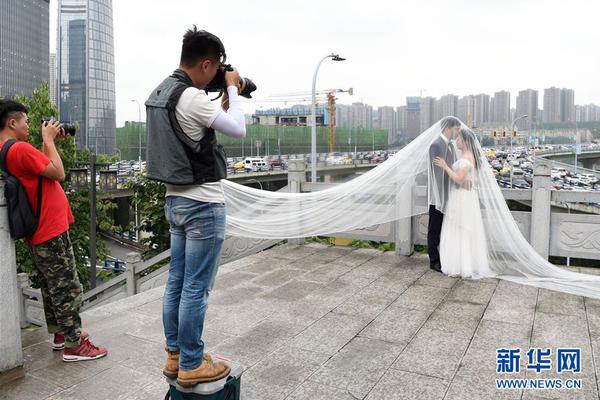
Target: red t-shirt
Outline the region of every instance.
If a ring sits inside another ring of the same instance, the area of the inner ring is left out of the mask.
[[[65,193],[58,181],[42,177],[42,205],[38,228],[32,237],[27,238],[27,242],[31,245],[37,245],[45,242],[67,231],[74,220],[72,212]],[[23,186],[31,208],[33,212],[37,212],[38,186],[38,178],[50,162],[47,156],[28,143],[19,141],[11,146],[6,158],[6,165],[11,174],[17,178]],[[0,143],[0,148],[4,143]]]

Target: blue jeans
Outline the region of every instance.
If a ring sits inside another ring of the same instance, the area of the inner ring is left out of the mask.
[[[163,303],[163,323],[167,348],[171,351],[180,351],[180,369],[185,370],[195,369],[201,364],[204,354],[204,344],[202,340],[203,325],[208,302],[208,291],[212,289],[218,266],[221,249],[225,235],[225,205],[217,203],[207,203],[176,196],[166,197],[165,214],[170,225],[171,243],[171,259]]]

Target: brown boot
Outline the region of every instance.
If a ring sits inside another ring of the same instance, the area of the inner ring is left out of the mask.
[[[171,379],[175,379],[178,377],[179,363],[179,352],[170,351],[166,347],[165,350],[168,354],[167,359],[165,366],[163,370],[163,374],[167,377]]]
[[[181,387],[190,387],[200,383],[210,382],[218,380],[227,376],[230,371],[230,367],[224,363],[219,361],[217,362],[213,362],[212,357],[206,353],[200,366],[192,370],[179,370],[177,382]]]

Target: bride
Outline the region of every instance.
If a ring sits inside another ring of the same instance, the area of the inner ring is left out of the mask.
[[[476,190],[477,180],[475,174],[481,167],[481,155],[475,143],[476,139],[473,133],[469,130],[461,128],[455,142],[461,157],[450,167],[443,158],[437,157],[434,161],[435,165],[443,169],[455,185],[449,185],[448,198],[445,207],[444,216],[440,238],[440,244],[439,248],[442,272],[450,276],[458,276],[474,278],[493,276],[489,268],[487,247],[482,216],[479,206],[479,197]]]
[[[325,235],[341,235],[345,232],[373,237],[377,234],[377,238],[405,245],[407,250],[412,248],[412,221],[415,229],[422,229],[422,217],[413,222],[411,218],[427,213],[431,205],[441,212],[446,212],[448,219],[443,221],[441,242],[442,266],[447,274],[474,277],[494,277],[537,287],[600,299],[600,276],[572,272],[551,264],[534,249],[523,235],[508,207],[480,145],[472,131],[460,122],[458,146],[463,150],[459,160],[444,167],[442,162],[432,166],[428,149],[443,134],[443,126],[440,120],[383,163],[350,181],[336,185],[314,185],[311,192],[302,192],[302,172],[291,176],[298,178],[289,186],[297,188],[296,193],[264,191],[222,180],[227,210],[227,235],[255,239],[281,239]],[[436,181],[431,172],[445,167],[454,180],[466,179],[468,183],[451,189],[450,203],[445,208],[444,199],[434,196]]]

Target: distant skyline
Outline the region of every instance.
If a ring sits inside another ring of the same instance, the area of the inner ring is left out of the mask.
[[[491,94],[504,90],[511,92],[511,104],[516,104],[517,92],[531,88],[542,94],[544,89],[554,86],[574,89],[576,104],[600,103],[600,53],[596,51],[600,38],[600,29],[595,29],[600,11],[600,3],[577,0],[566,2],[555,0],[487,2],[468,0],[402,4],[392,1],[375,0],[367,3],[360,1],[274,1],[243,2],[236,0],[226,3],[172,0],[168,4],[130,0],[114,2],[115,61],[117,109],[117,125],[121,126],[125,120],[137,120],[137,105],[130,100],[144,101],[152,88],[177,67],[182,35],[192,24],[217,34],[224,42],[230,62],[257,83],[256,99],[263,99],[273,94],[310,91],[315,67],[320,58],[334,51],[347,58],[343,63],[324,62],[319,72],[317,89],[354,87],[355,96],[340,95],[338,102],[346,104],[362,101],[376,107],[404,105],[406,96],[426,96],[439,97],[451,93],[460,97],[482,93]],[[50,0],[51,16],[51,52],[56,50],[56,0]],[[245,110],[249,113],[262,104],[245,100]],[[172,10],[186,10],[182,14]]]

